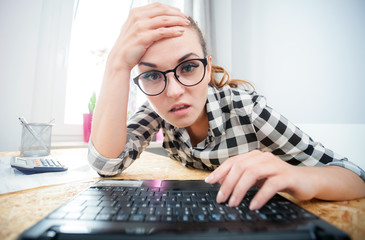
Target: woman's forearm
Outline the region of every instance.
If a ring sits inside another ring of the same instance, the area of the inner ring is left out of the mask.
[[[99,153],[105,157],[114,158],[118,156],[123,151],[126,141],[126,128],[128,101],[130,72],[127,70],[119,69],[107,66],[104,76],[102,87],[98,99],[93,117],[91,133],[91,139],[94,146]]]
[[[351,171],[345,168],[337,166],[327,166],[325,167],[309,167],[308,170],[313,174],[319,176],[319,181],[317,182],[318,190],[317,195],[316,193],[315,198],[325,200],[350,200],[365,197],[365,183],[358,175]]]

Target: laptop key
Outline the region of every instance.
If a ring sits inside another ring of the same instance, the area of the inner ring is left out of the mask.
[[[148,215],[150,216],[146,216],[145,221],[148,222],[159,222],[161,217],[162,216],[156,215]]]
[[[176,222],[177,220],[176,216],[172,215],[165,215],[161,218],[162,220],[160,221],[165,222]]]
[[[143,214],[132,214],[131,216],[130,214],[129,221],[134,222],[143,222],[144,220],[145,215]]]
[[[227,214],[227,220],[230,221],[234,222],[239,221],[240,221],[240,219],[238,215],[236,214]]]
[[[100,212],[102,209],[102,207],[97,207],[89,206],[91,207],[86,207],[83,211],[83,213],[96,213],[96,214]]]
[[[63,219],[65,217],[67,213],[59,211],[55,211],[57,212],[54,212],[48,216],[48,218],[57,219]]]
[[[208,215],[204,214],[199,214],[194,216],[194,220],[197,222],[208,222],[209,220],[209,219]]]
[[[221,214],[211,214],[210,216],[210,220],[214,222],[223,222],[225,220],[223,215]]]
[[[127,221],[127,220],[129,216],[128,214],[120,213],[116,216],[115,220],[118,221]]]
[[[240,215],[241,220],[244,221],[251,221],[255,219],[248,213],[244,213]]]
[[[197,207],[197,204],[196,203],[191,201],[186,201],[188,202],[182,202],[181,206],[184,208],[187,207]]]
[[[94,220],[97,214],[95,213],[84,213],[84,215],[83,213],[79,219],[82,220]]]
[[[192,222],[193,220],[193,219],[192,215],[185,214],[183,215],[178,216],[179,223],[180,222]]]
[[[112,219],[113,215],[111,214],[102,214],[102,213],[96,216],[98,217],[94,218],[97,220],[108,221]]]
[[[80,219],[78,218],[82,215],[79,213],[71,213],[67,214],[64,218],[64,219],[75,220]]]

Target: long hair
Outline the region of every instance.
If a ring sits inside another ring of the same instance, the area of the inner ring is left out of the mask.
[[[253,85],[249,82],[245,80],[235,79],[231,79],[228,73],[223,67],[213,64],[212,63],[212,67],[210,79],[210,85],[215,87],[217,88],[221,88],[226,85],[237,88],[239,86],[243,86],[246,88],[253,90],[255,89]],[[207,49],[207,45],[202,33],[196,22],[190,17],[188,17],[189,22],[190,20],[190,24],[188,27],[194,30],[198,33],[198,35],[203,52],[204,56],[208,55]]]

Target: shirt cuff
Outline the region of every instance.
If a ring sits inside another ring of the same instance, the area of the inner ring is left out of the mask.
[[[342,167],[347,169],[353,172],[359,176],[365,183],[365,174],[364,170],[359,167],[346,159],[342,160],[335,160],[325,165],[329,165]]]
[[[121,173],[121,171],[122,171],[120,167],[122,163],[122,159],[120,158],[108,158],[103,156],[97,151],[92,143],[91,138],[88,144],[88,161],[91,167],[95,170],[100,174],[106,176],[114,176]]]

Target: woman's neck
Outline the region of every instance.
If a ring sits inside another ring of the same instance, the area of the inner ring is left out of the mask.
[[[193,146],[195,146],[202,141],[207,138],[208,134],[209,126],[208,116],[206,111],[204,109],[201,115],[191,126],[187,127],[186,128],[187,131],[189,135],[191,144]]]

